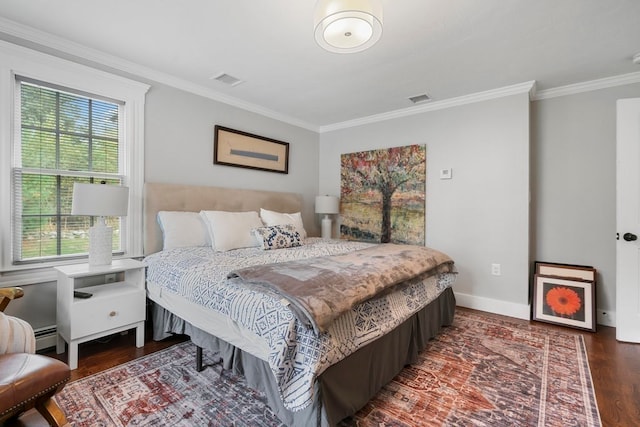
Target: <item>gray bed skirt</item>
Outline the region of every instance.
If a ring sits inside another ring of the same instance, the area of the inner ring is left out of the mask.
[[[381,337],[324,371],[314,385],[317,398],[314,404],[301,411],[293,412],[284,408],[268,363],[220,339],[194,327],[157,304],[153,304],[153,320],[154,340],[160,340],[172,333],[188,335],[194,344],[212,352],[219,352],[223,360],[223,367],[245,377],[249,386],[265,393],[270,407],[287,426],[335,426],[343,419],[354,414],[368,402],[379,390],[399,373],[405,366],[416,362],[419,352],[425,348],[429,340],[436,336],[444,326],[452,325],[455,309],[455,297],[451,288],[447,288],[440,296],[391,332]]]

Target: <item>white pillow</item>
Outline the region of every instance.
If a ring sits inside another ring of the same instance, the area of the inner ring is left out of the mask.
[[[201,211],[200,215],[204,218],[207,225],[210,231],[210,236],[213,246],[216,251],[227,251],[233,249],[258,246],[258,243],[252,231],[252,230],[263,226],[257,212],[253,211],[245,212],[205,211]]]
[[[157,219],[163,234],[163,249],[166,250],[182,247],[201,246],[210,246],[209,234],[205,225],[198,212],[160,211],[157,215]]]
[[[292,213],[281,213],[260,208],[260,216],[265,226],[270,226],[290,224],[294,225],[299,234],[302,239],[306,239],[307,235],[306,230],[305,230],[300,212]]]

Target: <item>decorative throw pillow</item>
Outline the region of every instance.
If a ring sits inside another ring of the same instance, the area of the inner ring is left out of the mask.
[[[279,225],[257,228],[253,230],[255,236],[259,243],[261,241],[261,249],[266,250],[278,249],[302,246],[302,240],[300,234],[292,224],[286,224],[282,225]]]
[[[307,235],[306,230],[305,230],[300,212],[292,213],[282,213],[260,208],[260,216],[265,226],[271,226],[289,224],[293,224],[298,232],[299,232],[302,239],[306,239]]]

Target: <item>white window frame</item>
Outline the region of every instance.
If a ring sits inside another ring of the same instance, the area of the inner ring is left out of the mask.
[[[12,265],[12,212],[11,175],[14,145],[16,116],[16,75],[124,102],[122,130],[124,140],[125,160],[124,165],[125,183],[129,188],[129,206],[128,215],[122,219],[127,231],[123,247],[124,251],[123,258],[141,257],[143,252],[143,226],[144,144],[144,114],[145,96],[150,86],[142,83],[6,42],[0,40],[0,237],[0,275],[21,270],[31,270],[80,261],[64,261],[58,260],[18,265]],[[9,281],[0,276],[0,284]]]

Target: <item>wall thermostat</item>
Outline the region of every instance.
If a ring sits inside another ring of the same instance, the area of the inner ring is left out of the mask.
[[[451,168],[447,168],[445,169],[441,169],[440,172],[440,179],[451,179],[452,177],[452,170]]]

